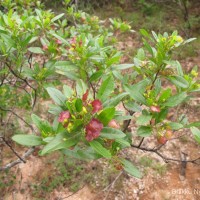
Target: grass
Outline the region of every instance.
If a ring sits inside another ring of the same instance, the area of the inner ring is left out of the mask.
[[[90,173],[85,173],[86,167],[85,169],[84,163],[71,159],[66,160],[66,158],[64,155],[60,154],[58,159],[54,159],[50,161],[49,162],[50,169],[45,172],[42,173],[42,176],[40,173],[40,181],[32,184],[31,189],[32,187],[32,196],[38,198],[43,198],[47,196],[47,194],[51,193],[53,190],[64,187],[68,187],[72,192],[76,192],[83,184],[87,183],[88,180],[90,180]]]
[[[103,9],[99,9],[95,11],[95,15],[97,15],[101,18],[118,17],[125,21],[131,22],[132,29],[136,31],[134,34],[134,40],[140,40],[142,43],[139,32],[139,29],[143,28],[150,31],[154,30],[155,32],[162,33],[167,32],[171,33],[175,30],[178,30],[179,34],[186,40],[190,31],[189,37],[197,37],[197,40],[193,41],[194,42],[188,44],[176,51],[174,55],[176,59],[183,60],[186,58],[198,56],[198,54],[200,43],[199,31],[200,29],[200,17],[196,17],[195,13],[193,13],[194,8],[189,9],[189,20],[191,27],[189,30],[187,26],[188,23],[184,21],[182,12],[180,8],[177,4],[173,3],[156,3],[152,4],[147,1],[139,1],[130,7],[126,10],[119,6],[113,4],[112,10],[109,5],[108,7]],[[133,48],[127,48],[125,53],[132,56],[136,53],[131,49],[134,49],[134,42],[133,44]],[[120,38],[120,42],[122,40],[126,42],[127,35],[125,35],[124,38]]]
[[[14,175],[13,174],[11,171],[8,170],[3,173],[0,173],[0,192],[1,196],[5,195],[8,191],[15,183],[16,179],[16,176]]]
[[[107,186],[113,180],[116,175],[117,171],[111,167],[104,167],[99,163],[94,163],[94,167],[91,167],[91,164],[78,160],[72,158],[68,159],[62,154],[56,155],[53,156],[53,159],[49,158],[46,164],[49,168],[44,168],[43,171],[38,174],[33,181],[31,185],[31,197],[38,199],[46,198],[55,190],[61,190],[67,187],[71,192],[75,192],[87,184],[91,189],[96,190],[101,189]]]
[[[164,175],[167,171],[167,165],[165,164],[161,164],[158,162],[157,162],[150,157],[148,156],[142,156],[139,161],[140,165],[142,165],[144,168],[144,173],[147,174],[148,172],[148,168],[154,169],[153,170],[157,173],[155,174]]]

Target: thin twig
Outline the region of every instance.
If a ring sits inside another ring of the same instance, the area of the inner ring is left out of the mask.
[[[107,192],[106,197],[103,199],[106,200],[107,199],[110,192],[112,188],[115,184],[116,182],[123,173],[123,171],[121,171],[111,184],[108,186],[106,187],[109,188]]]
[[[138,146],[138,148],[141,146],[144,140],[144,137],[143,137],[140,142]]]
[[[161,147],[155,148],[150,148],[142,147],[138,147],[138,145],[133,145],[132,143],[131,147],[136,148],[140,150],[145,151],[152,152],[156,154],[160,157],[166,162],[170,161],[181,162],[183,161],[181,159],[171,158],[168,157],[162,154],[158,151],[160,148]],[[198,164],[197,161],[200,160],[200,157],[190,160],[185,161],[187,162],[194,163],[194,164]]]
[[[10,145],[8,141],[3,137],[0,138],[4,141],[4,142],[11,150],[19,159],[20,160],[24,163],[26,163],[26,161],[16,152],[12,146],[13,145]]]
[[[26,78],[25,79],[23,78],[18,74],[14,71],[8,63],[5,63],[8,68],[13,75],[26,83],[26,85],[28,85],[34,92],[34,96],[32,102],[32,108],[34,108],[36,102],[37,96],[37,92],[36,88],[35,88],[28,82]],[[32,98],[32,95],[31,96]]]
[[[73,193],[65,197],[61,198],[58,199],[60,200],[66,199],[76,194],[86,186],[87,185],[83,185],[80,189]]]
[[[12,110],[8,109],[7,109],[0,107],[0,110],[7,112],[11,112],[12,113],[22,121],[28,126],[30,127],[32,131],[34,131],[33,127],[31,126],[33,125],[31,125],[27,122],[25,120]]]

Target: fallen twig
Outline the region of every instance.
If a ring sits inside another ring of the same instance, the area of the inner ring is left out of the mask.
[[[21,159],[18,159],[14,161],[9,163],[2,167],[0,167],[0,171],[4,171],[10,169],[12,167],[16,166],[18,164],[22,163],[22,159],[21,161],[22,158],[26,163],[26,158],[28,157],[34,152],[35,148],[36,147],[33,147],[31,148],[27,151],[25,152],[23,156],[21,156]]]

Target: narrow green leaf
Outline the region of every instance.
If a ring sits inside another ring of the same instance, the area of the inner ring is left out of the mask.
[[[176,60],[176,65],[177,71],[179,76],[183,76],[184,75],[181,64],[177,61]]]
[[[112,118],[113,120],[113,118],[115,114],[115,108],[111,107],[113,108],[106,108],[98,115],[98,119],[102,122],[100,123],[103,123],[105,127],[109,122]]]
[[[125,86],[125,89],[129,94],[132,99],[140,103],[145,104],[146,104],[146,101],[140,90],[138,90],[138,87],[133,87],[135,86],[129,87],[131,86]]]
[[[61,106],[65,103],[66,99],[66,98],[58,89],[51,87],[47,87],[46,89],[51,98],[52,98],[57,105],[61,105]]]
[[[197,127],[200,127],[200,122],[198,121],[196,122],[194,122],[187,125],[186,124],[185,128]]]
[[[184,44],[189,43],[197,39],[198,38],[191,38],[189,39],[185,41],[184,40]]]
[[[54,65],[55,68],[61,71],[65,71],[63,72],[68,71],[68,72],[71,71],[79,69],[78,68],[75,64],[70,61],[57,61]]]
[[[81,112],[83,107],[83,103],[81,99],[78,98],[75,103],[76,110],[77,112]]]
[[[73,93],[73,90],[71,89],[72,88],[67,85],[64,85],[63,88],[63,92],[67,99],[72,97]]]
[[[63,17],[64,15],[64,13],[62,13],[56,16],[52,19],[51,18],[51,22],[54,22],[59,19]]]
[[[150,36],[148,32],[144,29],[140,29],[140,33],[144,36],[149,38]]]
[[[71,157],[82,160],[87,160],[85,161],[91,160],[95,160],[101,158],[102,156],[97,153],[90,147],[86,149],[81,149],[77,147],[76,146],[73,150],[67,149],[63,149],[62,152],[63,153],[68,156]]]
[[[114,89],[114,80],[112,76],[110,76],[104,81],[103,81],[101,86],[98,91],[97,96],[97,98],[101,100],[102,102],[106,102],[105,101],[109,96]]]
[[[103,75],[104,71],[105,70],[100,70],[94,73],[90,76],[90,80],[91,82],[94,81],[99,80],[99,78]]]
[[[125,107],[129,110],[136,112],[141,112],[142,109],[141,108],[136,102],[133,101],[129,101],[125,103]]]
[[[105,148],[98,142],[94,140],[90,142],[89,141],[90,146],[98,153],[104,157],[107,158],[111,158],[111,155],[110,151]]]
[[[76,89],[78,95],[80,95],[78,96],[82,98],[83,94],[85,94],[86,90],[87,90],[87,86],[85,82],[81,79],[80,79],[78,81],[77,79],[76,85]]]
[[[35,135],[20,134],[18,135],[14,135],[12,138],[12,140],[18,143],[19,144],[26,146],[35,146],[42,145],[44,143],[40,137]]]
[[[120,144],[125,147],[130,147],[131,146],[130,143],[122,138],[117,138],[119,139],[115,139],[115,143],[116,142]]]
[[[172,130],[178,130],[184,127],[183,126],[181,123],[171,122],[170,121],[169,126],[170,126]]]
[[[178,94],[177,94],[173,96],[172,96],[169,98],[167,100],[163,105],[169,107],[173,107],[178,105],[184,101],[187,97],[187,93],[183,92]]]
[[[111,139],[116,139],[123,138],[127,135],[125,134],[120,130],[112,128],[106,127],[104,127],[101,132],[100,136],[104,138]]]
[[[140,126],[137,131],[137,135],[141,136],[142,137],[147,137],[151,135],[152,133],[152,128],[149,126]]]
[[[44,54],[44,53],[40,47],[29,47],[28,50],[33,53],[38,54]]]
[[[193,134],[196,141],[200,144],[200,130],[199,129],[195,127],[191,127],[190,129]]]
[[[136,120],[136,124],[139,125],[145,125],[149,124],[150,121],[152,117],[151,115],[143,115],[143,114],[139,116]]]
[[[41,150],[41,155],[43,155],[51,152],[54,151],[61,149],[69,148],[70,147],[76,144],[77,142],[75,138],[67,138],[66,136],[66,132],[64,133],[65,132],[58,134],[55,138],[50,141],[46,146],[45,145],[42,151]]]
[[[113,70],[122,70],[131,68],[135,65],[133,64],[118,64],[120,65],[115,65],[110,68]]]
[[[68,45],[70,43],[62,37],[57,34],[53,31],[50,31],[48,32],[56,38],[62,41],[63,43]]]
[[[183,77],[179,76],[170,76],[169,75],[168,80],[176,86],[179,87],[184,88],[188,88],[189,86],[189,84]]]
[[[153,31],[152,30],[152,34],[156,41],[158,40],[158,38],[157,34]]]
[[[57,116],[58,115],[63,111],[62,108],[54,104],[49,104],[49,106],[48,104],[49,108],[48,112],[52,114]]]
[[[44,135],[47,134],[52,134],[53,132],[52,127],[49,123],[48,121],[44,120],[41,119],[41,118],[34,114],[31,115],[32,120],[36,126],[40,131],[43,137],[43,133]]]
[[[124,166],[124,170],[129,174],[137,178],[142,178],[142,174],[141,173],[130,161],[123,159],[121,161]]]
[[[114,96],[111,98],[105,101],[103,104],[104,107],[113,107],[117,106],[122,99],[128,95],[128,93],[126,92],[119,94],[115,96]]]
[[[167,89],[162,91],[160,96],[159,101],[161,103],[165,101],[170,97],[172,92],[170,88]]]

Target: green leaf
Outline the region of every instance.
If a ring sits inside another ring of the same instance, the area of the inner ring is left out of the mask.
[[[146,101],[140,90],[138,90],[138,87],[133,87],[135,86],[129,87],[131,86],[125,86],[125,90],[129,93],[130,97],[136,101],[143,104],[146,104]]]
[[[195,127],[191,127],[190,129],[192,132],[196,141],[200,144],[200,130],[199,129]]]
[[[78,96],[82,98],[83,94],[85,94],[86,90],[87,90],[87,86],[85,82],[83,80],[79,79],[76,83],[76,89]]]
[[[151,135],[152,133],[152,128],[149,126],[140,126],[137,130],[137,135],[141,136],[142,137],[146,137]]]
[[[58,89],[50,87],[47,87],[46,89],[51,98],[52,98],[57,105],[61,105],[61,106],[65,104],[66,98]]]
[[[197,39],[198,38],[189,38],[188,40],[184,41],[184,44],[189,43]]]
[[[40,137],[35,135],[20,134],[18,135],[14,135],[12,138],[12,140],[18,143],[19,144],[26,146],[35,146],[42,145],[44,143]]]
[[[113,70],[122,70],[131,68],[135,65],[133,64],[117,64],[119,65],[115,65],[110,68]]]
[[[137,54],[137,58],[142,61],[143,60],[145,60],[146,56],[145,58],[145,53],[143,49],[141,47],[139,50],[138,48]]]
[[[152,34],[155,40],[157,41],[158,40],[158,36],[157,35],[153,30],[152,33]]]
[[[155,82],[155,92],[157,96],[160,92],[162,88],[161,83],[161,81],[158,77]]]
[[[101,86],[98,91],[97,95],[97,99],[99,99],[103,102],[105,102],[105,101],[109,96],[114,89],[114,80],[112,76],[109,76],[107,79],[102,82]]]
[[[105,126],[109,123],[112,118],[113,120],[113,118],[115,114],[115,108],[111,107],[113,108],[106,108],[99,114],[97,118],[101,121],[104,125]]]
[[[69,71],[67,72],[72,71],[78,69],[78,68],[75,64],[70,61],[57,61],[54,65],[55,68],[62,71]]]
[[[173,96],[172,96],[169,98],[167,100],[163,105],[169,107],[173,107],[178,105],[184,101],[187,97],[187,94],[184,92],[177,94]]]
[[[136,102],[132,101],[129,101],[125,103],[125,107],[129,110],[135,112],[141,112],[142,109],[141,108]]]
[[[64,13],[62,13],[56,16],[52,19],[51,18],[51,22],[53,22],[63,17],[64,15]]]
[[[48,121],[43,120],[36,115],[34,114],[32,114],[31,117],[33,121],[36,126],[41,132],[42,136],[44,134],[52,134],[53,131],[51,126]]]
[[[189,86],[189,84],[183,77],[179,76],[170,76],[169,75],[168,80],[174,84],[175,86],[183,88],[188,88]]]
[[[76,65],[69,61],[57,61],[54,66],[55,66],[56,69],[56,73],[63,75],[67,77],[72,80],[78,80],[80,79],[80,75],[77,73],[78,67]]]
[[[181,64],[177,61],[175,63],[177,64],[175,65],[177,69],[177,70],[179,76],[183,76],[184,75]]]
[[[79,147],[75,147],[73,150],[65,149],[62,150],[62,154],[63,153],[68,156],[78,159],[83,160],[95,160],[101,158],[99,157],[103,157],[102,156],[98,154],[90,147],[89,147],[86,149],[80,149]]]
[[[151,44],[149,44],[145,41],[143,42],[146,49],[152,56],[154,55],[152,47],[149,45]]]
[[[49,108],[48,112],[52,114],[57,116],[58,115],[63,111],[61,107],[58,106],[53,104],[49,104],[49,106],[48,104]]]
[[[67,99],[72,97],[73,93],[73,90],[71,89],[72,88],[66,85],[64,85],[63,88],[63,92]]]
[[[103,103],[103,107],[113,107],[117,106],[122,99],[129,94],[126,92],[119,94],[107,100]]]
[[[115,139],[115,143],[116,142],[120,144],[125,147],[130,147],[131,146],[129,142],[121,138],[117,138],[119,139]]]
[[[161,103],[165,101],[171,96],[171,92],[172,92],[170,88],[167,89],[162,91],[162,92],[158,101],[159,102]]]
[[[29,47],[28,50],[33,53],[38,54],[44,54],[44,53],[40,47]]]
[[[90,147],[85,150],[81,150],[83,149],[78,150],[77,152],[81,159],[88,160],[95,160],[100,158],[102,156],[98,154]]]
[[[144,36],[149,38],[150,36],[148,32],[144,29],[140,29],[140,33]]]
[[[98,142],[94,140],[90,142],[89,141],[90,146],[98,153],[104,157],[107,158],[111,158],[111,155],[110,151],[105,148]]]
[[[189,124],[185,126],[185,128],[196,127],[200,127],[200,122],[198,121],[196,122],[194,122]]]
[[[94,81],[99,80],[100,77],[104,74],[104,70],[100,70],[94,73],[90,76],[90,80],[91,82]]]
[[[115,115],[114,119],[115,117],[115,120],[119,121],[130,120],[128,119],[133,119],[133,116],[129,115],[121,116],[123,115]]]
[[[53,31],[49,31],[50,34],[56,38],[62,41],[64,44],[69,45],[69,42],[62,37],[57,34]]]
[[[137,178],[142,178],[142,174],[141,173],[130,161],[123,159],[121,161],[124,166],[124,170],[129,174]]]
[[[101,132],[100,136],[104,138],[111,139],[116,139],[123,138],[127,135],[125,134],[120,130],[108,127],[104,127]]]
[[[143,114],[139,116],[136,120],[136,124],[139,125],[147,125],[150,121],[152,117],[151,115],[145,115]]]
[[[67,133],[65,132],[61,133],[60,133],[45,146],[44,147],[42,151],[41,150],[41,155],[43,155],[51,152],[56,150],[68,148],[75,145],[77,142],[77,141],[74,137],[72,138],[68,138],[66,137]]]
[[[184,127],[183,126],[181,123],[171,122],[170,121],[169,126],[170,126],[172,130],[178,130]]]
[[[78,73],[77,75],[77,72],[74,72],[66,70],[67,71],[57,69],[56,72],[57,73],[67,77],[68,78],[72,80],[78,81],[79,79],[80,81],[80,77]]]
[[[77,112],[81,112],[83,107],[83,103],[81,99],[78,98],[75,103],[76,110]]]
[[[160,113],[155,113],[154,116],[155,114],[156,123],[162,122],[166,117],[168,113],[168,109],[162,109]]]

